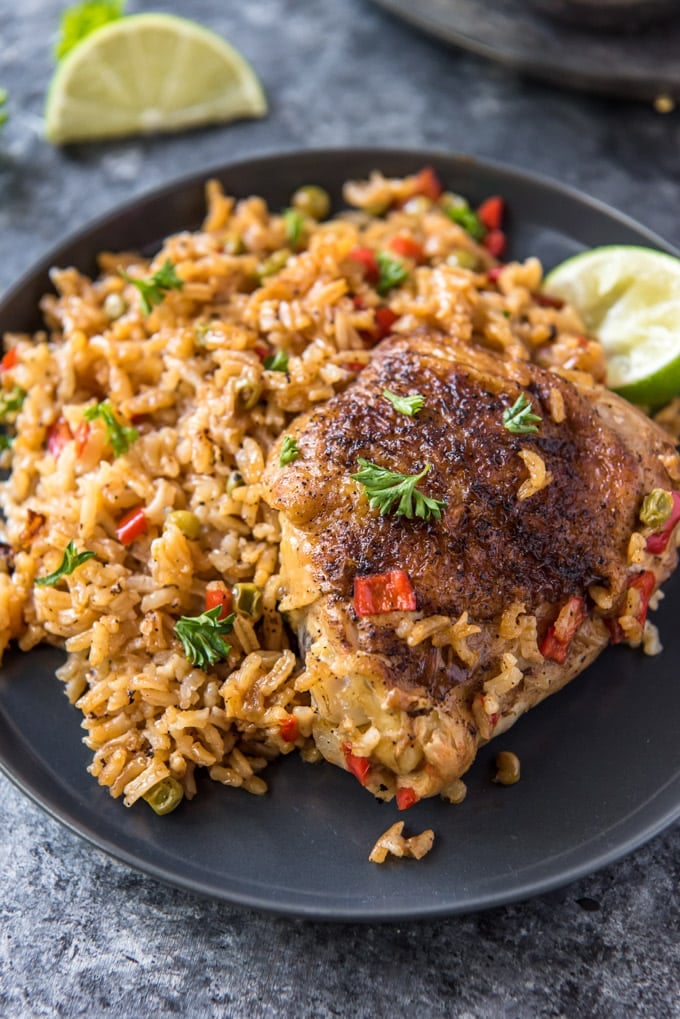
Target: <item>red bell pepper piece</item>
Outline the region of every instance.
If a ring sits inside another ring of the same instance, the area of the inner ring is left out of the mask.
[[[637,589],[640,595],[640,607],[635,618],[643,628],[647,618],[649,602],[656,583],[656,579],[653,571],[643,571],[629,579],[627,587]],[[605,622],[609,631],[612,644],[618,644],[624,640],[625,634],[617,619],[609,618]]]
[[[409,808],[419,801],[420,797],[412,788],[404,786],[398,788],[396,792],[396,799],[398,810],[405,810]]]
[[[349,259],[358,263],[363,267],[366,278],[370,283],[374,284],[378,282],[379,276],[379,267],[376,258],[375,252],[370,248],[363,246],[357,246],[350,251],[348,255]]]
[[[0,372],[4,372],[10,370],[16,366],[18,362],[18,352],[16,347],[7,351],[0,362]]]
[[[506,247],[506,235],[501,229],[493,229],[487,234],[482,243],[486,249],[494,258],[499,258],[505,253]]]
[[[299,729],[298,722],[295,716],[291,715],[287,720],[280,724],[279,731],[282,738],[287,742],[295,742],[299,735]]]
[[[662,530],[651,535],[647,538],[646,551],[654,555],[660,555],[665,551],[668,545],[673,529],[680,519],[680,492],[672,491],[671,493],[673,505],[669,518],[664,524]]]
[[[77,427],[74,437],[75,441],[77,455],[80,457],[83,453],[87,444],[90,434],[90,424],[86,420],[82,420]]]
[[[502,226],[505,204],[504,199],[499,196],[492,196],[485,200],[477,209],[477,216],[488,231],[499,230]]]
[[[413,183],[413,195],[423,195],[433,201],[437,201],[443,192],[443,187],[435,171],[431,166],[427,166],[415,175]]]
[[[363,362],[353,361],[351,362],[343,362],[341,365],[342,368],[346,370],[358,373],[366,367],[366,364]]]
[[[128,545],[136,539],[147,532],[148,528],[148,523],[143,506],[138,506],[129,511],[119,522],[115,532],[118,540],[124,545]]]
[[[218,606],[222,606],[219,614],[218,619],[224,619],[231,613],[233,605],[233,597],[231,592],[220,587],[216,587],[212,588],[208,587],[205,594],[205,610],[208,611]]]
[[[491,268],[487,270],[486,274],[488,278],[491,283],[496,283],[500,277],[501,271],[506,267],[502,264]]]
[[[397,611],[414,611],[417,607],[416,595],[408,575],[405,571],[399,569],[388,572],[364,577],[354,577],[354,607],[357,615],[361,617]]]
[[[576,596],[569,599],[565,606],[570,613],[566,623],[561,625],[560,632],[556,632],[556,624],[550,626],[539,647],[540,651],[544,658],[553,660],[561,664],[565,662],[570,644],[578,629],[585,619],[587,614],[584,599]]]
[[[271,350],[266,344],[262,343],[256,343],[253,349],[258,357],[262,362],[271,354]]]
[[[411,258],[420,264],[424,259],[424,254],[422,245],[417,241],[409,236],[401,235],[397,235],[388,242],[388,248],[400,256]]]
[[[382,339],[390,333],[392,326],[399,316],[386,306],[381,306],[375,309],[374,315],[379,336],[379,339]]]
[[[342,745],[342,749],[345,759],[347,770],[351,772],[363,786],[366,784],[367,778],[371,767],[369,758],[355,756],[351,751],[351,744],[345,741]]]
[[[543,293],[537,292],[533,292],[532,297],[535,303],[540,306],[559,310],[563,308],[565,303],[562,299]]]
[[[64,448],[73,438],[68,422],[61,416],[49,429],[47,435],[47,446],[48,450],[56,459]]]

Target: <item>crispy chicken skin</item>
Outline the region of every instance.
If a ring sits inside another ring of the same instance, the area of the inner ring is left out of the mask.
[[[676,566],[675,540],[658,556],[645,552],[645,530],[638,517],[643,497],[653,489],[672,490],[678,469],[675,451],[667,436],[643,414],[603,388],[448,340],[422,334],[385,339],[354,384],[316,411],[297,419],[287,433],[298,440],[299,458],[280,468],[278,446],[272,452],[265,476],[265,498],[282,514],[282,607],[297,631],[307,668],[302,679],[316,712],[315,739],[324,757],[357,773],[356,758],[369,759],[358,775],[375,794],[387,799],[405,787],[419,797],[440,793],[451,798],[460,797],[459,777],[468,769],[480,744],[505,729],[523,712],[565,684],[596,657],[615,632],[639,644],[644,613],[634,579],[649,570],[656,587]],[[431,465],[419,488],[447,504],[440,519],[408,519],[370,509],[363,486],[352,479],[360,457],[409,476]],[[353,600],[354,579],[395,570],[405,570],[416,593],[417,610],[358,617]],[[514,434],[503,425],[503,413],[524,392],[541,420],[537,434]],[[404,396],[418,392],[426,401],[414,418],[398,412],[382,394],[385,388]],[[564,661],[547,650],[554,627],[563,637]]]

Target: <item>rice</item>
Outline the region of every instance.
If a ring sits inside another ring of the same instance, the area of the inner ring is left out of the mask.
[[[93,776],[129,806],[172,779],[189,799],[196,793],[196,773],[260,796],[268,788],[259,774],[271,760],[298,747],[308,761],[320,757],[311,740],[313,717],[306,676],[279,608],[279,520],[262,499],[261,479],[270,450],[295,416],[324,402],[351,383],[381,337],[380,310],[389,307],[397,334],[425,328],[562,371],[603,379],[604,361],[571,308],[544,307],[534,299],[543,275],[536,259],[489,272],[495,260],[447,215],[442,205],[418,192],[420,175],[395,181],[375,173],[370,181],[349,183],[345,197],[358,208],[324,222],[305,220],[300,251],[290,252],[284,219],[257,196],[236,202],[213,180],[207,186],[208,213],[202,229],[170,236],[151,261],[133,253],[103,253],[96,280],[68,267],[51,271],[55,291],[41,300],[46,332],[5,336],[13,364],[4,363],[1,381],[4,396],[26,392],[19,410],[5,415],[16,437],[0,462],[12,472],[2,486],[5,554],[0,565],[0,651],[14,639],[25,652],[44,641],[64,649],[68,657],[58,673],[70,701],[81,711]],[[261,596],[261,611],[235,615],[228,654],[205,670],[189,662],[174,630],[179,617],[196,617],[206,609],[206,592],[227,592],[236,584],[253,584]],[[381,296],[351,254],[358,246],[387,251],[396,238],[415,241],[423,257],[402,256],[408,279]],[[425,640],[452,647],[463,663],[475,662],[474,634],[465,612],[458,620],[442,616],[411,620],[403,636],[412,647]],[[180,282],[144,315],[138,289],[119,274],[144,281],[170,261]],[[120,426],[138,435],[116,456],[103,420],[86,421],[85,411],[108,401]],[[517,640],[518,654],[529,662],[535,649],[535,620],[517,608],[507,622]],[[52,587],[34,583],[59,567],[68,543],[95,554]],[[478,707],[487,718],[498,696],[521,675],[511,655]],[[128,544],[116,535],[123,518],[141,508],[147,526]],[[527,498],[550,480],[533,460],[519,498]],[[198,536],[186,535],[170,513],[193,513]],[[269,360],[280,351],[288,355],[284,370],[274,370]],[[549,406],[556,422],[565,413],[557,395]]]

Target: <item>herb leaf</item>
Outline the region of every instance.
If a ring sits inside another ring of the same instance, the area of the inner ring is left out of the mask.
[[[446,213],[451,220],[459,225],[476,241],[481,241],[485,236],[487,232],[484,226],[476,213],[470,207],[454,205],[446,208]]]
[[[10,449],[12,446],[14,441],[13,438],[3,431],[0,435],[0,453]]]
[[[161,304],[167,291],[173,289],[181,290],[185,282],[177,275],[174,264],[167,258],[161,267],[147,279],[140,279],[132,277],[123,270],[119,270],[120,275],[129,283],[135,286],[140,292],[142,309],[144,314],[150,314],[152,307]]]
[[[123,455],[137,439],[140,433],[134,428],[121,425],[116,416],[112,405],[106,401],[86,409],[83,416],[85,420],[89,422],[99,419],[103,420],[106,426],[106,438],[116,457]]]
[[[379,294],[383,296],[388,293],[391,289],[401,285],[408,277],[409,273],[407,268],[401,260],[393,257],[386,252],[377,252],[375,257],[378,265],[379,275],[378,281],[376,285],[376,289]]]
[[[432,517],[440,519],[447,502],[434,499],[419,491],[416,487],[418,483],[430,470],[432,465],[428,462],[420,473],[410,476],[397,473],[359,457],[358,462],[361,469],[350,477],[364,486],[370,507],[379,509],[382,516],[394,511],[395,516],[404,516],[409,520],[415,516],[427,521]]]
[[[294,252],[299,249],[305,225],[305,216],[298,210],[293,208],[289,208],[283,211],[283,216],[287,239],[289,245]]]
[[[293,436],[286,436],[283,441],[280,454],[279,461],[280,466],[282,467],[296,460],[300,454],[300,452],[297,441]]]
[[[188,661],[205,671],[220,660],[226,658],[231,650],[231,646],[222,637],[232,631],[235,617],[234,613],[223,619],[219,618],[222,608],[221,604],[195,617],[181,617],[175,625],[174,630],[182,645]]]
[[[502,417],[504,427],[513,434],[521,434],[538,433],[539,429],[537,425],[543,420],[541,416],[533,413],[531,402],[523,391],[512,406],[504,410]]]
[[[6,105],[8,97],[8,93],[6,89],[0,87],[0,128],[6,123],[9,118],[9,112],[4,108]]]
[[[383,389],[382,396],[389,401],[398,412],[411,417],[415,416],[422,408],[425,403],[424,397],[418,393],[405,397],[401,397],[388,389]]]
[[[12,415],[18,412],[22,406],[27,394],[25,390],[19,386],[15,385],[11,390],[4,390],[0,391],[0,422],[5,422]]]
[[[263,364],[265,369],[273,371],[288,372],[289,356],[284,350],[279,349],[276,353],[265,358]]]
[[[104,25],[119,18],[124,14],[125,0],[86,0],[68,8],[62,13],[59,29],[59,34],[54,50],[55,57],[60,60],[87,36]]]
[[[96,553],[92,551],[77,552],[74,542],[70,541],[66,547],[64,552],[62,561],[59,567],[51,573],[34,581],[36,586],[55,586],[61,578],[74,572],[78,567],[91,558],[96,558]]]

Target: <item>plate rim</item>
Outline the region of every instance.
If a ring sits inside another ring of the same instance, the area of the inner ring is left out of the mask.
[[[213,886],[209,881],[183,875],[142,857],[99,833],[89,820],[84,821],[70,805],[56,804],[30,778],[17,768],[0,745],[0,770],[8,780],[51,818],[111,858],[170,886],[215,900],[276,915],[328,922],[395,922],[469,914],[517,902],[564,887],[623,858],[671,826],[680,816],[680,799],[628,838],[594,852],[584,861],[556,871],[551,877],[527,878],[504,892],[492,891],[467,897],[467,901],[451,902],[404,909],[401,903],[373,904],[364,902],[360,909],[355,903],[290,902],[273,901],[260,892]],[[234,161],[220,161],[148,189],[98,215],[67,234],[31,264],[0,297],[0,317],[6,307],[35,277],[46,272],[62,250],[85,240],[88,236],[152,201],[198,186],[213,175],[241,174],[255,163],[276,168],[284,161],[294,164],[302,159],[339,157],[352,162],[370,159],[378,166],[394,159],[412,159],[415,166],[425,163],[456,165],[473,172],[477,168],[487,174],[566,197],[587,209],[592,209],[636,233],[647,244],[676,256],[680,254],[670,243],[629,216],[569,185],[506,163],[440,149],[402,147],[332,146],[255,153]],[[642,812],[669,787],[680,782],[680,773],[670,779],[633,813]]]

